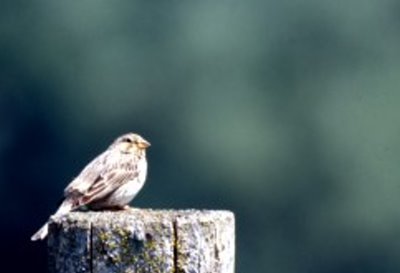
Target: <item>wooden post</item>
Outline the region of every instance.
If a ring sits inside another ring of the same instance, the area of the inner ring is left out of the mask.
[[[163,210],[133,209],[128,211],[100,212],[73,212],[54,220],[50,225],[50,231],[48,240],[49,256],[50,273],[109,273],[113,272],[136,273],[234,273],[235,237],[234,214],[228,211],[186,210]]]

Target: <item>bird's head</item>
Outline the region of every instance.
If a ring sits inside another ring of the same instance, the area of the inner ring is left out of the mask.
[[[137,153],[146,149],[150,146],[149,142],[139,135],[134,133],[128,133],[117,138],[114,142],[110,147],[110,148],[117,149],[122,153],[126,154]]]

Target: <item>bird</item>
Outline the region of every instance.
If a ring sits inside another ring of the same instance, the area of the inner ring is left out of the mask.
[[[146,149],[150,146],[149,142],[139,135],[135,133],[127,133],[115,139],[113,143],[102,153],[92,160],[70,183],[64,190],[64,194],[62,202],[58,209],[36,233],[31,238],[32,241],[42,240],[46,238],[48,234],[48,227],[51,220],[83,207],[93,210],[104,210],[129,209],[129,204],[142,188],[145,182],[147,174],[147,168]]]

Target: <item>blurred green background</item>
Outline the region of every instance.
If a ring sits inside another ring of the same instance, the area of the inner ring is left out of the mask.
[[[32,1],[2,0],[0,11],[0,191],[2,272],[6,267],[15,272],[46,272],[46,247],[44,243],[33,244],[28,239],[55,209],[63,189],[88,161],[105,149],[116,136],[131,131],[139,132],[153,144],[148,154],[150,166],[147,184],[132,204],[137,207],[230,209],[237,214],[237,272],[311,273],[400,272],[400,185],[400,121],[400,5],[398,1],[379,0],[322,1],[314,0],[292,1],[178,0],[166,1],[54,1],[46,0]]]

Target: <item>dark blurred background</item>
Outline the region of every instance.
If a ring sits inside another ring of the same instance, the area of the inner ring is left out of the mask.
[[[180,1],[58,1],[44,0],[34,1],[2,0],[0,11],[0,161],[1,263],[3,272],[46,272],[46,243],[30,243],[29,238],[55,209],[64,188],[90,160],[106,148],[115,137],[129,131],[138,132],[151,141],[152,146],[148,153],[150,168],[147,184],[132,204],[137,207],[230,209],[237,214],[237,272],[311,273],[400,272],[400,167],[400,5],[398,1],[378,0],[323,1],[315,0],[293,1]]]

